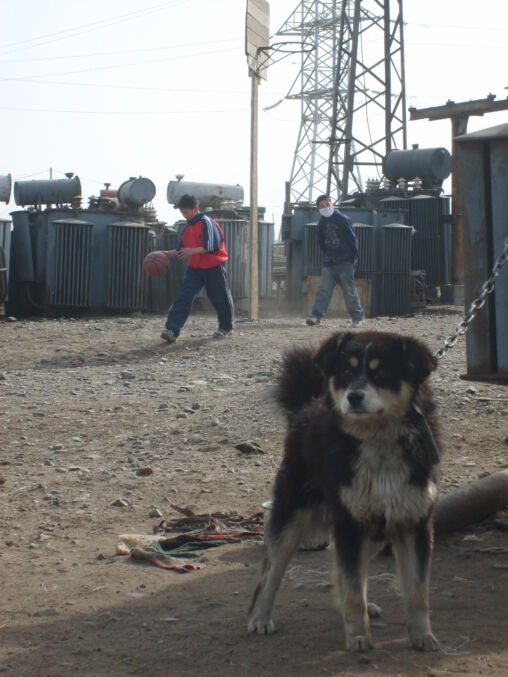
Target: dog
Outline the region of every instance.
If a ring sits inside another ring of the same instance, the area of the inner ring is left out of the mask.
[[[284,455],[275,482],[271,516],[265,528],[265,557],[260,581],[255,592],[249,612],[248,631],[263,634],[273,633],[272,610],[276,594],[285,571],[299,544],[319,529],[330,529],[333,535],[336,567],[334,576],[345,630],[347,649],[365,651],[373,648],[368,616],[376,614],[376,605],[367,605],[368,562],[389,543],[394,553],[405,603],[408,633],[412,645],[416,650],[435,651],[440,647],[432,632],[429,617],[429,578],[433,541],[433,510],[437,497],[438,470],[440,445],[437,413],[428,378],[438,364],[429,349],[419,340],[389,332],[335,333],[316,350],[298,348],[286,354],[279,377],[276,398],[287,414],[288,424]]]

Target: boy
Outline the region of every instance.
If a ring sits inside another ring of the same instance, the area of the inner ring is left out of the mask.
[[[168,257],[177,257],[182,261],[187,261],[187,267],[177,300],[170,308],[167,316],[166,325],[160,337],[170,343],[174,343],[187,319],[196,296],[204,285],[208,296],[218,315],[218,330],[212,335],[216,338],[223,338],[231,335],[233,331],[234,317],[233,301],[229,288],[224,264],[228,257],[223,233],[218,223],[200,211],[197,199],[191,195],[183,195],[177,205],[187,223],[180,237],[177,249],[165,252]]]
[[[319,244],[323,254],[323,263],[321,281],[316,294],[311,314],[306,321],[307,325],[312,326],[319,324],[321,319],[325,315],[332,297],[336,284],[341,286],[348,311],[351,315],[353,327],[361,327],[364,322],[364,315],[354,281],[354,271],[356,262],[358,258],[358,241],[351,220],[332,205],[329,196],[323,194],[317,198],[316,204],[321,217],[317,226],[317,235]]]

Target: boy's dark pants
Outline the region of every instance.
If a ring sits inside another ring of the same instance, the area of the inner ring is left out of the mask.
[[[166,322],[166,328],[178,335],[181,329],[185,323],[190,312],[195,298],[204,285],[207,295],[216,310],[218,315],[219,328],[229,332],[233,329],[234,317],[234,311],[233,302],[227,279],[225,268],[222,264],[211,268],[205,269],[187,267],[178,297],[169,310]]]

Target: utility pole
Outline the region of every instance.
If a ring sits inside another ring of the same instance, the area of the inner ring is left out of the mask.
[[[461,305],[464,301],[463,237],[463,222],[462,217],[463,211],[462,188],[459,181],[458,165],[459,161],[460,145],[456,142],[456,138],[467,133],[468,122],[470,116],[482,116],[486,113],[508,110],[508,98],[497,101],[495,95],[491,94],[484,99],[473,100],[456,103],[450,100],[443,105],[423,109],[409,108],[410,120],[417,120],[426,119],[430,121],[446,119],[450,119],[452,128],[452,212],[454,217],[451,226],[451,278],[453,298],[453,302]]]
[[[250,166],[250,235],[249,239],[250,249],[249,284],[249,320],[259,320],[259,300],[258,225],[258,90],[261,78],[266,79],[267,65],[260,65],[260,52],[269,47],[269,3],[265,0],[247,0],[246,7],[246,36],[245,48],[251,81],[251,113]]]
[[[250,283],[249,314],[249,320],[259,320],[259,281],[258,258],[258,99],[259,77],[256,73],[251,73],[251,137],[250,160],[250,272],[249,279]]]

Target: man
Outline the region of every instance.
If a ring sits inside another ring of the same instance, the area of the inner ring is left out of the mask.
[[[203,286],[218,315],[218,330],[212,335],[216,338],[224,338],[233,334],[234,312],[232,296],[229,288],[224,264],[228,257],[223,233],[218,223],[200,211],[197,199],[191,195],[183,195],[177,205],[187,223],[180,237],[177,249],[165,252],[168,257],[177,257],[182,261],[187,261],[187,267],[177,300],[170,308],[167,316],[166,325],[160,337],[170,343],[175,342],[189,314],[195,298]]]
[[[329,196],[321,195],[316,199],[316,204],[321,217],[317,226],[318,241],[323,254],[323,263],[321,281],[316,294],[311,314],[306,321],[307,325],[311,326],[319,324],[321,319],[327,312],[336,284],[341,286],[346,306],[352,319],[353,327],[361,327],[364,322],[364,315],[354,281],[354,271],[358,256],[358,242],[351,220],[332,205]]]

